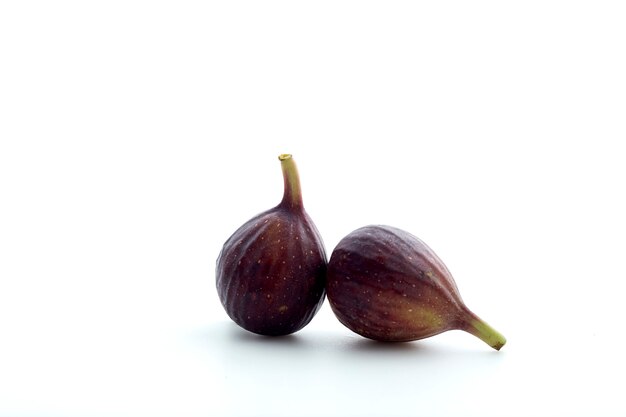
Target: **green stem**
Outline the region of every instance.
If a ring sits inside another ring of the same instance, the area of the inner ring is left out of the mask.
[[[296,164],[291,154],[281,154],[279,157],[283,174],[284,182],[284,193],[281,205],[292,209],[299,208],[301,209],[303,206],[301,189],[299,175]]]
[[[468,318],[464,321],[464,325],[462,329],[477,337],[496,350],[500,350],[506,343],[506,338],[496,330],[473,313],[468,311]]]

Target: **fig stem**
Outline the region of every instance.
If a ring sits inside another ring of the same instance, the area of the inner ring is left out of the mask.
[[[280,160],[284,181],[284,194],[280,205],[294,209],[303,207],[301,188],[298,170],[294,160],[291,154],[282,154],[277,158]]]
[[[477,337],[493,348],[499,351],[506,343],[506,338],[500,333],[473,313],[469,312],[470,317],[465,321],[463,329],[469,333]]]

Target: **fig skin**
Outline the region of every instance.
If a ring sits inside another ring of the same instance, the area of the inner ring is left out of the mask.
[[[341,240],[333,252],[328,266],[327,281],[327,294],[332,310],[342,324],[362,336],[379,341],[411,341],[429,337],[453,329],[464,330],[478,337],[498,351],[507,341],[504,337],[468,309],[463,302],[451,273],[439,258],[424,242],[407,232],[393,227],[376,225],[357,229]]]
[[[230,318],[244,329],[261,335],[276,336],[291,334],[301,329],[309,323],[325,300],[325,283],[327,260],[323,242],[317,229],[303,207],[298,173],[291,155],[284,154],[279,157],[283,169],[284,183],[284,197],[279,205],[254,217],[238,229],[225,243],[216,263],[216,284],[220,300]]]

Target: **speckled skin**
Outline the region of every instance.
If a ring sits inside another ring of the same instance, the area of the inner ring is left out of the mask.
[[[253,218],[237,230],[225,243],[217,261],[216,278],[219,297],[228,315],[241,327],[255,333],[272,336],[285,335],[298,331],[310,322],[321,306],[325,298],[326,256],[323,242],[315,226],[300,204],[291,204],[288,194],[280,205]]]
[[[333,252],[328,266],[327,289],[330,305],[338,319],[351,330],[365,337],[382,341],[409,341],[428,337],[452,329],[465,329],[467,320],[473,316],[463,304],[456,285],[446,266],[426,244],[414,236],[402,230],[387,226],[367,226],[354,231],[341,240]]]

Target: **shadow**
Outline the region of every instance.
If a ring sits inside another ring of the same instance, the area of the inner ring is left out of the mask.
[[[432,350],[417,342],[384,342],[372,340],[370,339],[360,338],[354,340],[349,343],[349,347],[356,352],[383,354],[387,353],[392,354],[404,353],[409,354],[424,353]]]
[[[438,358],[454,360],[466,360],[469,356],[475,360],[493,361],[499,357],[500,361],[505,355],[474,341],[464,341],[458,346],[450,342],[442,344],[440,340],[428,339],[405,342],[384,342],[371,340],[352,333],[335,331],[331,332],[306,330],[285,336],[265,336],[250,332],[229,321],[220,321],[196,330],[188,339],[197,349],[214,351],[229,356],[238,354],[261,353],[272,356],[288,355],[287,357],[304,354],[320,356],[326,358],[347,358],[351,359],[364,358],[416,358],[431,359]]]
[[[248,331],[232,323],[232,324],[226,333],[228,338],[232,341],[237,343],[260,344],[265,345],[288,346],[304,345],[302,338],[297,334],[292,334],[280,336],[268,336],[256,334]]]
[[[210,324],[188,335],[190,341],[197,347],[201,349],[218,349],[225,352],[251,349],[272,350],[281,351],[306,348],[307,344],[306,339],[297,333],[283,336],[269,336],[259,335],[248,331],[240,327],[233,322],[225,321]]]
[[[334,349],[338,354],[356,359],[363,358],[370,360],[384,359],[403,361],[408,359],[412,361],[437,361],[463,362],[469,360],[483,363],[498,363],[504,360],[505,352],[499,352],[473,340],[460,340],[460,344],[451,343],[449,336],[447,343],[443,337],[403,342],[387,342],[377,341],[354,335],[343,343],[342,349]]]

